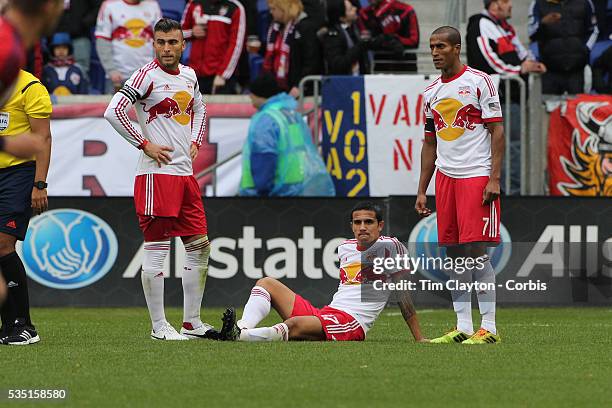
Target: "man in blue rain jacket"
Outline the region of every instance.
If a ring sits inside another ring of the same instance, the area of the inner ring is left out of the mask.
[[[281,91],[271,74],[263,74],[251,83],[251,101],[258,111],[252,118],[242,154],[242,175],[240,185],[240,196],[335,196],[335,191],[332,181],[316,148],[313,144],[311,134],[302,117],[297,111],[297,103],[294,98]]]

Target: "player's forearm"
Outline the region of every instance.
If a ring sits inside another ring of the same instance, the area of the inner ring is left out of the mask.
[[[505,147],[505,140],[504,136],[503,125],[497,123],[494,127],[491,133],[491,151],[492,157],[490,178],[499,181],[501,176],[501,170],[503,159]]]
[[[46,181],[47,178],[50,161],[52,141],[50,130],[43,135],[42,134],[44,148],[35,156],[36,162],[35,181]]]
[[[436,147],[435,143],[430,143],[425,140],[422,146],[421,155],[421,169],[418,188],[418,194],[425,194],[435,170],[436,151]],[[432,136],[426,136],[427,138]]]
[[[416,311],[411,299],[411,297],[408,291],[405,291],[400,294],[399,304],[400,310],[404,319],[408,326],[415,340],[419,341],[424,338],[421,333]]]
[[[206,105],[201,101],[198,103],[194,103],[194,117],[192,131],[192,137],[191,141],[199,147],[202,144],[206,129]]]
[[[118,133],[132,145],[138,148],[142,148],[146,143],[145,139],[134,127],[127,114],[128,110],[132,105],[134,103],[121,91],[115,94],[104,114],[105,118]]]

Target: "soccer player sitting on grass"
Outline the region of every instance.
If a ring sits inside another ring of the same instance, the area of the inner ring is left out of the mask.
[[[386,305],[390,295],[389,291],[375,290],[377,286],[369,282],[371,277],[377,280],[398,282],[407,271],[395,271],[391,274],[374,274],[370,263],[376,258],[393,258],[397,255],[407,254],[406,248],[395,238],[380,235],[384,226],[383,215],[380,207],[372,203],[364,202],[356,205],[351,212],[351,224],[355,239],[346,240],[338,249],[338,256],[340,260],[340,284],[330,304],[319,309],[274,278],[266,277],[258,280],[256,285],[252,290],[241,319],[236,322],[236,315],[233,308],[227,309],[223,316],[223,328],[221,334],[222,340],[256,341],[319,340],[360,341],[364,340],[367,332]],[[427,342],[422,336],[416,313],[408,291],[398,292],[399,308],[416,341]],[[284,321],[271,327],[256,327],[269,313],[272,306]]]

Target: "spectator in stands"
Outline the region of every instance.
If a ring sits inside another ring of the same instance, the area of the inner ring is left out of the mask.
[[[75,63],[75,59],[73,55],[73,46],[69,33],[55,33],[49,45],[51,56],[49,63],[44,67],[43,76],[43,83],[51,94],[58,96],[77,94],[88,94],[88,81],[83,71],[79,65]]]
[[[512,6],[512,0],[484,0],[485,9],[480,13],[470,17],[468,24],[466,40],[468,65],[473,68],[480,70],[488,74],[517,75],[532,72],[544,73],[547,67],[542,63],[534,60],[520,41],[513,26],[507,20],[511,18]]]
[[[274,76],[265,72],[250,84],[250,95],[253,105],[258,111],[251,120],[249,131],[242,153],[242,175],[240,185],[240,196],[335,196],[335,190],[330,176],[316,148],[313,144],[310,131],[297,110],[297,102],[279,88]]]
[[[123,84],[132,74],[136,70],[145,65],[154,58],[153,47],[153,27],[161,17],[161,11],[157,2],[153,0],[105,0],[100,8],[95,31],[96,41],[96,49],[107,76],[108,80],[106,92],[111,93],[121,88]]]
[[[415,10],[407,3],[396,0],[369,0],[369,6],[361,9],[359,15],[359,22],[361,31],[372,37],[371,46],[376,52],[374,56],[375,60],[383,58],[391,58],[405,62],[397,64],[393,63],[383,66],[378,64],[377,70],[392,71],[416,71],[416,55],[412,53],[406,53],[405,50],[419,48],[419,26]]]
[[[560,95],[566,92],[570,94],[578,94],[584,92],[584,68],[588,64],[590,50],[593,46],[598,36],[598,31],[593,6],[590,0],[561,0],[557,1],[533,0],[530,7],[529,36],[532,41],[537,41],[541,60],[547,66],[547,71],[543,76],[543,93]]]
[[[89,71],[91,56],[91,35],[96,23],[96,17],[101,4],[102,0],[64,0],[65,10],[56,30],[58,32],[67,32],[70,36],[72,40],[73,53],[75,61],[82,69],[85,75],[89,75]]]
[[[592,0],[594,6],[598,24],[599,34],[598,41],[612,40],[612,0]]]
[[[327,0],[327,14],[328,28],[322,36],[322,42],[326,72],[331,75],[364,75],[369,73],[370,66],[368,52],[368,42],[360,38],[360,33],[356,24],[357,18],[357,8],[348,0]]]
[[[543,73],[547,70],[543,63],[533,60],[529,52],[522,44],[517,36],[514,28],[507,20],[511,18],[512,10],[512,0],[484,0],[485,9],[481,13],[471,16],[468,23],[466,42],[468,66],[480,70],[488,74],[517,75],[533,72]],[[506,191],[507,194],[514,194],[520,191],[520,95],[519,86],[513,81],[511,87],[511,101],[510,114],[511,178],[510,191]],[[503,95],[505,88],[500,85],[500,94]],[[502,95],[501,100],[505,104],[505,99]]]
[[[298,84],[305,76],[322,74],[322,58],[317,33],[319,25],[303,11],[303,3],[299,0],[267,0],[273,20],[268,32],[267,42],[262,71],[274,74],[280,88],[296,98],[299,94]]]
[[[592,67],[593,77],[593,88],[600,94],[612,94],[612,46],[609,46],[595,62]]]
[[[312,23],[318,30],[326,24],[326,0],[302,0],[303,10],[308,16],[312,21]]]
[[[258,34],[258,19],[257,0],[239,0],[244,8],[246,16],[246,45],[242,52],[234,75],[238,83],[239,93],[248,88],[249,83],[251,79],[251,60],[257,56],[258,56],[262,44]]]
[[[182,20],[182,26],[186,39],[192,41],[192,46],[188,64],[195,70],[198,79],[200,91],[205,94],[222,93],[226,94],[235,93],[235,80],[233,76],[243,50],[246,30],[246,21],[245,10],[241,3],[235,0],[194,0],[188,4]]]

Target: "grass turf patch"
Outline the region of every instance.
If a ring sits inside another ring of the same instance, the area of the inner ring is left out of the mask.
[[[612,362],[612,310],[604,308],[515,308],[497,310],[502,343],[482,346],[415,344],[397,309],[385,309],[364,342],[227,343],[208,341],[166,342],[149,340],[150,324],[145,308],[93,309],[33,309],[33,318],[42,339],[39,344],[25,347],[0,347],[0,389],[67,389],[69,398],[53,406],[97,407],[140,406],[218,406],[307,407],[436,406],[461,403],[476,406],[604,406],[610,402],[609,385]],[[424,334],[430,338],[439,336],[455,323],[452,310],[426,310],[419,313]],[[219,327],[222,309],[206,309],[203,314],[204,320]],[[168,318],[177,328],[181,319],[181,309],[167,309]],[[280,320],[273,314],[261,324],[270,325]],[[28,402],[6,402],[2,404],[25,406]],[[474,321],[479,321],[475,310]]]

